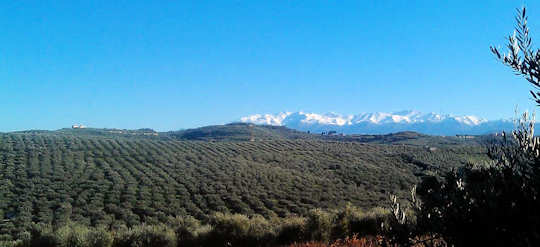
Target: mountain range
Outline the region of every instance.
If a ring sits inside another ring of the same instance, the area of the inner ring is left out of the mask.
[[[286,112],[275,114],[257,114],[240,118],[240,122],[264,125],[283,126],[302,131],[309,131],[314,133],[332,131],[347,134],[385,134],[403,131],[413,131],[431,135],[478,135],[489,134],[504,131],[511,131],[514,127],[514,123],[511,119],[491,120],[475,116],[428,113],[424,113],[411,110],[388,113],[381,112],[369,113],[363,113],[355,115],[345,115],[334,113],[329,113],[323,114],[303,112]]]

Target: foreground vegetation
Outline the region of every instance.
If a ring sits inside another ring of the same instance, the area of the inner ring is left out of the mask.
[[[520,119],[516,129],[510,133],[503,133],[504,138],[488,148],[488,154],[491,159],[488,163],[474,163],[446,173],[442,178],[426,176],[419,185],[411,190],[410,207],[402,207],[396,197],[392,196],[392,212],[391,229],[386,235],[390,242],[403,246],[412,246],[422,242],[419,236],[442,239],[451,246],[540,246],[540,172],[540,137],[536,136],[534,130],[536,123],[535,117],[525,112]],[[537,90],[530,90],[534,101],[540,106],[540,49],[533,50],[527,22],[526,9],[518,9],[516,29],[513,35],[508,38],[508,53],[503,53],[497,48],[492,47],[491,50],[502,63],[512,68],[514,72],[525,77]]]
[[[130,228],[124,227],[112,230],[102,227],[89,227],[80,223],[68,222],[61,226],[55,226],[48,224],[33,224],[28,231],[21,232],[17,241],[2,241],[0,245],[11,246],[117,246],[154,246],[158,247],[189,246],[283,246],[299,242],[317,241],[321,243],[355,234],[370,235],[377,235],[380,231],[379,227],[388,221],[389,212],[380,208],[369,211],[365,211],[351,206],[348,206],[341,210],[326,211],[318,209],[310,210],[305,217],[290,217],[284,218],[274,217],[267,219],[259,215],[248,216],[239,214],[214,213],[205,224],[190,216],[167,217],[167,223],[150,225],[144,224],[135,226]]]

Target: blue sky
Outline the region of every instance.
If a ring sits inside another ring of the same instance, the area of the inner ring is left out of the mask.
[[[427,112],[477,115],[491,119],[512,117],[516,104],[520,109],[533,108],[528,92],[530,86],[494,59],[489,50],[489,45],[505,45],[504,37],[513,31],[515,9],[525,3],[529,10],[529,21],[533,38],[540,39],[540,3],[517,1],[201,1],[133,1],[3,1],[0,10],[0,131],[31,129],[59,129],[78,122],[94,127],[137,128],[148,127],[160,130],[170,130],[226,123],[250,114],[289,111],[336,112],[346,114],[381,111],[387,112],[411,109]]]

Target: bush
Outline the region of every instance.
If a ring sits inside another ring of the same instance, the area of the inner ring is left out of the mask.
[[[212,217],[211,221],[213,228],[210,234],[211,234],[212,241],[216,244],[228,243],[230,244],[237,243],[246,237],[248,232],[249,226],[249,219],[246,215],[236,214],[229,214],[217,213]]]
[[[339,239],[329,244],[318,242],[310,242],[306,243],[294,244],[290,245],[290,247],[374,247],[381,246],[380,241],[377,239],[372,237],[366,238],[367,237],[362,238],[358,238],[356,234],[351,237],[347,237],[343,239]]]
[[[513,131],[511,137],[503,133],[503,138],[489,147],[489,155],[493,160],[492,164],[479,165],[470,165],[459,170],[448,173],[442,182],[430,176],[423,180],[419,189],[423,203],[418,215],[419,227],[426,231],[432,231],[441,235],[450,244],[457,246],[483,245],[506,246],[540,246],[540,240],[540,171],[540,138],[534,136],[535,120],[525,113],[519,121],[517,129]],[[491,47],[492,52],[504,64],[510,67],[517,73],[525,77],[536,89],[540,89],[540,50],[533,51],[527,23],[526,9],[518,10],[516,30],[508,39],[508,54],[503,54],[497,48]],[[531,91],[534,100],[540,105],[540,92]]]
[[[374,236],[381,233],[381,227],[388,218],[390,211],[380,207],[374,208],[368,211],[355,207],[349,204],[341,211],[337,212],[336,227],[334,230],[334,239],[342,239],[348,236],[358,235],[363,236]]]
[[[275,239],[276,233],[274,226],[266,219],[260,215],[255,215],[250,218],[249,224],[248,235],[248,239],[253,243],[267,243]]]
[[[30,247],[53,247],[60,246],[59,242],[55,236],[53,231],[52,226],[43,224],[35,224],[31,226],[29,233],[20,239],[22,240],[21,246]]]
[[[327,243],[338,238],[337,236],[346,235],[351,236],[357,233],[373,235],[377,234],[377,226],[387,218],[388,212],[381,209],[365,211],[350,205],[343,210],[326,211],[321,209],[312,209],[306,217],[293,216],[284,218],[274,217],[267,219],[260,215],[247,216],[240,214],[216,213],[210,217],[209,224],[205,224],[191,216],[168,217],[166,225],[140,225],[129,228],[122,225],[109,229],[101,227],[92,227],[70,222],[55,230],[49,225],[36,224],[27,232],[21,232],[18,237],[18,241],[3,241],[2,245],[22,247],[46,246],[118,247],[139,246],[137,247],[152,246],[165,247],[182,246],[282,246],[298,242],[303,242],[315,240]]]
[[[85,226],[72,224],[70,223],[58,229],[54,234],[60,246],[65,247],[91,247],[87,241],[87,237],[90,230]]]
[[[118,247],[130,247],[134,246],[141,247],[175,247],[177,243],[176,236],[175,232],[170,228],[166,226],[162,225],[140,225],[124,231],[118,233],[113,242],[113,246]]]
[[[346,236],[351,236],[355,234],[362,236],[373,236],[377,235],[381,233],[381,227],[386,221],[388,223],[389,211],[383,208],[378,207],[371,210],[367,212],[364,212],[357,208],[351,207],[349,215],[349,229]],[[341,236],[342,239],[345,236]]]
[[[169,219],[169,224],[174,230],[176,234],[178,244],[184,247],[198,246],[202,246],[207,238],[209,233],[213,228],[209,225],[202,225],[200,221],[191,216],[180,216]]]
[[[103,228],[96,228],[98,229],[94,229],[88,233],[87,238],[88,246],[97,247],[111,247],[113,243],[113,237],[111,233],[105,229]]]
[[[268,246],[275,238],[276,233],[274,227],[263,217],[259,215],[255,215],[250,218],[245,215],[237,214],[229,214],[217,213],[212,217],[211,221],[213,228],[209,235],[210,246],[215,246],[224,244],[234,246]]]
[[[490,147],[489,154],[493,159],[494,163],[483,165],[469,165],[459,170],[446,174],[445,180],[440,181],[432,177],[425,178],[418,189],[423,201],[422,209],[419,213],[419,219],[420,227],[431,230],[442,235],[446,241],[456,246],[483,245],[508,246],[538,246],[540,242],[540,188],[540,147],[536,144],[540,139],[534,136],[534,118],[530,118],[524,113],[518,127],[514,132],[511,139],[506,137],[495,145]]]
[[[300,217],[290,217],[282,219],[277,219],[275,224],[278,225],[276,240],[277,244],[283,245],[290,244],[294,242],[306,240],[306,218]]]
[[[331,213],[324,211],[320,209],[314,209],[309,211],[307,218],[306,231],[309,236],[310,240],[313,240],[327,242],[331,239],[332,235],[332,227],[333,229],[335,215]]]
[[[393,201],[394,218],[389,236],[399,244],[414,244],[414,240],[419,236],[428,236],[432,238],[442,237],[449,245],[456,246],[540,246],[540,173],[540,138],[534,135],[535,120],[524,113],[517,126],[510,136],[504,133],[501,138],[488,147],[488,154],[493,162],[485,164],[470,164],[457,170],[449,172],[442,179],[432,176],[427,176],[423,178],[418,190],[422,203],[418,203],[413,189],[412,197],[416,220],[411,221],[403,209],[399,205],[394,196]],[[525,8],[518,10],[516,32],[508,38],[508,54],[503,54],[497,48],[491,47],[492,51],[502,63],[510,67],[517,73],[524,77],[540,91],[540,49],[534,50],[530,47],[532,43],[529,33]],[[534,100],[540,106],[540,92],[531,91]]]

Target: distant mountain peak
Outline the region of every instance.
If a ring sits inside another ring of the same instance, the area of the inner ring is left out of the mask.
[[[509,122],[504,120],[491,121],[477,116],[467,115],[458,115],[434,113],[424,113],[413,110],[405,110],[390,113],[385,112],[362,113],[354,115],[347,115],[339,114],[334,112],[321,114],[317,113],[298,111],[300,112],[284,112],[276,114],[257,114],[241,118],[240,121],[258,124],[282,126],[305,131],[335,130],[345,133],[383,134],[400,131],[414,131],[429,134],[443,135],[489,133],[496,131],[513,129],[513,125]]]
[[[422,113],[418,111],[409,110],[388,113],[383,112],[365,113],[354,115],[344,115],[333,112],[322,114],[305,112],[301,111],[292,113],[293,112],[284,112],[276,114],[257,114],[241,118],[241,122],[248,122],[257,124],[278,125],[284,125],[285,122],[289,121],[299,121],[308,124],[323,124],[343,126],[346,125],[351,125],[364,122],[368,122],[373,124],[394,123],[407,123],[430,122],[438,122],[448,119],[452,119],[458,122],[468,125],[477,125],[487,121],[488,120],[475,116],[456,116],[447,114],[427,113]]]

